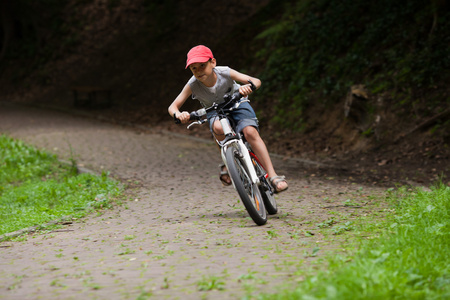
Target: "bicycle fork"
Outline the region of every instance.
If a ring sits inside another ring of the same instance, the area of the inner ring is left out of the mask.
[[[248,150],[242,140],[238,139],[234,139],[227,142],[223,145],[221,149],[221,153],[222,159],[225,165],[228,167],[225,155],[226,152],[229,147],[234,147],[236,152],[238,152],[234,154],[239,156],[244,159],[246,169],[248,170],[250,178],[250,181],[254,184],[260,185],[260,180],[256,173],[255,169],[251,160],[251,158]]]

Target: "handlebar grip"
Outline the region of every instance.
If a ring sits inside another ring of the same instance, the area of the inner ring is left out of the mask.
[[[250,86],[253,92],[254,91],[257,89],[253,82],[250,80],[247,81],[250,83]]]
[[[233,102],[237,102],[244,96],[238,91],[236,91],[232,96],[232,98],[231,98]]]
[[[199,118],[199,117],[196,111],[190,113],[190,119],[188,120],[198,120]]]
[[[173,116],[175,124],[181,124],[181,120],[177,118],[176,119],[176,115],[174,112]]]

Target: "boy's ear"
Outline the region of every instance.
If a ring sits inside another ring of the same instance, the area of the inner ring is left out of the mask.
[[[217,63],[215,58],[212,58],[210,62],[211,62],[212,66],[215,67]]]

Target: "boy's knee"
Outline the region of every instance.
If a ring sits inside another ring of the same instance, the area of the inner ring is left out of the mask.
[[[215,121],[213,124],[213,129],[214,133],[218,135],[222,135],[223,134],[223,130],[221,125],[219,121]]]
[[[248,126],[244,128],[243,132],[245,137],[247,141],[250,141],[255,140],[260,138],[259,132],[258,131],[255,127],[251,126]]]

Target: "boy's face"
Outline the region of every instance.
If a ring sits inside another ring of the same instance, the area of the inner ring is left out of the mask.
[[[204,63],[194,63],[188,66],[193,74],[197,79],[198,80],[203,83],[211,79],[211,76],[215,76],[213,74],[213,69],[216,65],[216,59],[212,59]]]

